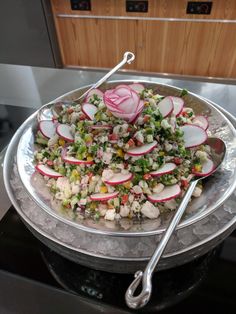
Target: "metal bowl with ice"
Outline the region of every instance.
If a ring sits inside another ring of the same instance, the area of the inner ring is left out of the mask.
[[[151,220],[146,226],[147,231],[140,232],[137,238],[137,233],[127,236],[126,233],[112,235],[100,234],[83,230],[75,225],[70,225],[66,218],[65,222],[59,219],[38,206],[24,187],[20,179],[16,163],[17,146],[24,133],[26,123],[19,128],[8,147],[4,161],[4,180],[5,186],[12,203],[25,224],[34,235],[42,242],[53,250],[65,257],[75,262],[89,267],[106,271],[126,273],[133,272],[145,266],[160,239],[161,235],[153,232],[156,222]],[[236,213],[235,208],[236,196],[234,191],[224,204],[199,220],[176,231],[172,237],[159,263],[159,270],[171,268],[188,262],[195,258],[204,254],[213,248],[225,239],[234,229],[236,225]],[[233,124],[236,128],[236,119],[231,115],[214,103],[213,106],[221,111]],[[222,138],[226,140],[228,132],[232,134],[224,123],[224,129],[228,130]],[[27,120],[29,121],[36,117],[36,114]],[[230,166],[234,167],[234,160]],[[235,149],[231,147],[232,152]],[[128,229],[131,226],[127,224]]]
[[[68,213],[62,212],[53,208],[52,200],[43,180],[40,175],[35,175],[34,156],[34,142],[35,130],[37,127],[37,120],[33,114],[21,127],[23,134],[19,142],[17,153],[17,164],[20,177],[24,186],[34,201],[49,214],[69,225],[88,232],[103,235],[134,237],[161,234],[165,229],[168,222],[171,217],[171,213],[162,216],[157,219],[151,220],[147,219],[139,220],[122,219],[118,221],[106,221],[102,218],[97,222],[91,219],[80,220],[76,220]],[[236,157],[235,141],[236,135],[234,128],[228,119],[216,108],[208,102],[189,92],[185,97],[186,104],[194,110],[196,114],[200,114],[208,117],[209,121],[209,132],[224,140],[227,146],[227,154],[221,167],[204,185],[204,189],[201,197],[195,199],[189,204],[185,215],[178,227],[179,229],[195,223],[199,221],[208,215],[222,204],[230,196],[234,189],[236,184],[236,171],[235,167]],[[180,89],[170,86],[161,84],[146,82],[140,82],[147,87],[156,90],[159,94],[167,96],[169,95],[176,96],[180,95]],[[67,93],[54,101],[74,100],[89,87],[86,87]],[[104,83],[101,89],[105,90],[119,84],[126,84],[131,82],[129,80]]]

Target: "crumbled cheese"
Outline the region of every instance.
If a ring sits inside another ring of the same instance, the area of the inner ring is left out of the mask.
[[[132,192],[136,194],[142,194],[143,190],[142,189],[139,185],[136,185],[132,187]]]
[[[198,150],[197,152],[196,150],[195,156],[201,160],[199,161],[203,161],[202,162],[207,160],[208,156],[208,154],[206,152]]]
[[[169,152],[171,150],[172,150],[173,145],[167,142],[165,142],[164,146],[166,151]]]
[[[109,164],[111,161],[112,157],[112,153],[110,149],[107,149],[107,151],[103,153],[102,160],[105,164]]]
[[[71,123],[74,124],[80,119],[80,115],[82,115],[78,112],[73,112],[71,115]]]
[[[71,190],[72,194],[78,194],[80,191],[80,185],[73,182],[71,184]]]
[[[118,135],[120,136],[124,135],[127,131],[128,127],[129,127],[127,123],[124,124],[115,126],[113,129],[113,133]]]
[[[163,119],[161,122],[161,126],[163,129],[167,129],[171,128],[171,126],[166,119]]]
[[[115,209],[108,209],[106,212],[104,219],[107,220],[113,221],[115,218],[116,213]]]
[[[59,137],[56,133],[53,137],[48,140],[48,145],[49,147],[54,145],[58,142],[59,138]]]
[[[176,209],[178,205],[175,199],[171,199],[173,200],[166,201],[164,204],[165,208],[172,210],[175,210]]]
[[[149,134],[148,136],[147,134],[147,141],[148,143],[152,143],[153,141],[153,135]]]
[[[60,177],[56,182],[56,186],[60,191],[61,192],[64,194],[64,198],[70,198],[72,194],[71,187],[70,183],[68,178],[64,177]]]
[[[113,171],[109,169],[105,169],[104,171],[103,169],[102,176],[102,180],[103,182],[106,181],[111,178],[114,174],[114,172]]]
[[[127,217],[129,215],[130,209],[127,205],[123,205],[125,206],[121,206],[120,209],[120,216],[123,217]]]
[[[105,204],[101,204],[101,202],[98,206],[98,209],[100,213],[100,216],[103,216],[101,217],[105,216],[105,215],[107,211],[107,205]]]
[[[144,137],[141,130],[137,132],[136,132],[134,136],[136,139],[137,140],[142,143],[144,143]]]
[[[158,183],[153,189],[154,194],[155,193],[159,193],[164,189],[164,185],[162,183]]]
[[[132,204],[131,209],[131,211],[136,212],[134,213],[139,212],[140,212],[141,206],[138,201],[134,201]]]
[[[195,197],[200,197],[201,193],[202,193],[202,189],[201,188],[197,186],[196,188],[195,186],[195,188],[192,195]]]
[[[129,203],[132,203],[134,200],[134,195],[132,194],[130,194],[128,199]]]
[[[160,212],[158,208],[148,201],[146,201],[143,205],[141,209],[141,213],[145,216],[151,219],[157,218],[160,214]]]

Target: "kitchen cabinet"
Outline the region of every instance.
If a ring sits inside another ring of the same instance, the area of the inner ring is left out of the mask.
[[[126,12],[125,0],[91,0],[91,11],[70,10],[70,1],[62,0],[51,0],[55,24],[64,67],[77,67],[108,68],[113,66],[118,62],[125,51],[129,50],[135,53],[136,61],[126,69],[139,71],[215,77],[236,78],[236,1],[223,1],[217,0],[213,1],[211,15],[193,15],[186,14],[187,1],[179,0],[160,1],[150,0],[148,13],[134,13]]]

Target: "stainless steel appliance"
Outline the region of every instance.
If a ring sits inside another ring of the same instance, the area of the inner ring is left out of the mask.
[[[0,1],[0,63],[16,64],[49,67],[58,67],[61,65],[59,49],[58,50],[50,7],[50,1],[44,0],[10,0],[6,1]]]

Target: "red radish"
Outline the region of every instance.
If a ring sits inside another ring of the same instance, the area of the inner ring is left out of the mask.
[[[200,126],[201,127],[205,130],[207,130],[209,126],[209,123],[207,118],[201,115],[197,115],[199,116],[195,116],[195,117],[192,121],[193,124],[196,125]]]
[[[52,117],[52,121],[54,124],[58,123],[58,121],[57,117],[52,116],[54,117]]]
[[[184,141],[184,144],[186,148],[190,148],[201,145],[202,144],[207,140],[207,134],[205,130],[200,127],[196,125],[188,124],[185,125],[180,127],[180,128],[184,133],[183,137]]]
[[[118,174],[114,174],[111,178],[107,179],[109,180],[103,181],[107,184],[112,185],[116,185],[124,183],[132,179],[133,175],[134,174],[128,173],[129,174],[116,173]]]
[[[111,103],[109,99],[108,101],[105,96],[104,98],[104,102],[105,102],[108,109],[109,110],[112,112],[116,112],[121,113],[123,112],[120,110]]]
[[[129,87],[138,93],[141,93],[145,88],[143,84],[139,83],[132,83],[134,84],[129,84]]]
[[[184,104],[184,100],[182,98],[178,97],[171,96],[171,98],[173,102],[174,107],[173,114],[176,116],[180,115],[181,111],[182,112]]]
[[[123,113],[128,114],[132,113],[137,112],[139,105],[140,99],[137,93],[133,91],[132,92],[132,97],[129,96],[129,97],[122,100],[119,104],[119,111],[120,109]],[[137,104],[136,110],[134,112],[134,103]]]
[[[62,158],[64,162],[71,164],[73,164],[80,165],[78,164],[90,165],[94,163],[93,161],[81,160],[75,158],[75,157],[62,154]]]
[[[171,163],[167,163],[160,167],[158,170],[150,172],[150,175],[154,177],[157,176],[159,176],[170,173],[176,168],[176,165],[177,164],[169,162]]]
[[[116,87],[115,90],[115,94],[121,97],[127,96],[127,93],[131,92],[130,91],[130,89],[128,85],[126,86],[120,85]]]
[[[132,120],[131,119],[129,123],[134,124],[137,120],[140,115],[140,113],[138,113]]]
[[[131,156],[140,156],[146,154],[150,152],[156,147],[157,147],[157,141],[153,141],[152,143],[141,145],[143,146],[136,147],[129,149],[126,153]]]
[[[194,171],[193,173],[197,176],[205,176],[210,174],[215,168],[213,161],[210,159],[208,159],[202,163],[202,168],[201,172]]]
[[[93,94],[94,95],[98,96],[99,99],[103,99],[103,92],[100,90],[96,88],[92,89],[87,95],[85,101],[88,102],[89,102],[90,98],[92,98]]]
[[[35,169],[40,173],[45,176],[47,176],[51,178],[57,178],[62,177],[64,176],[47,166],[42,164],[39,164],[35,166]]]
[[[91,126],[92,129],[103,130],[108,130],[112,129],[112,126],[110,125],[95,125]]]
[[[86,103],[82,105],[82,110],[85,115],[91,120],[94,120],[95,114],[96,114],[98,110],[96,106],[92,104]]]
[[[167,96],[169,97],[166,97],[157,104],[158,107],[160,112],[163,117],[164,118],[171,114],[173,112],[174,108],[173,102],[171,97]]]
[[[180,186],[177,184],[170,186],[166,186],[160,193],[156,193],[151,195],[148,195],[147,198],[152,202],[164,202],[172,199],[175,198],[180,195],[181,191]]]
[[[119,192],[114,192],[112,193],[99,193],[90,195],[90,199],[93,201],[105,201],[109,200],[118,196]]]
[[[66,124],[58,124],[56,128],[56,133],[62,138],[69,142],[74,142],[74,137],[71,132],[71,126]]]
[[[56,127],[53,121],[51,120],[43,120],[39,122],[39,129],[42,134],[47,138],[52,138],[55,134],[56,130]]]

